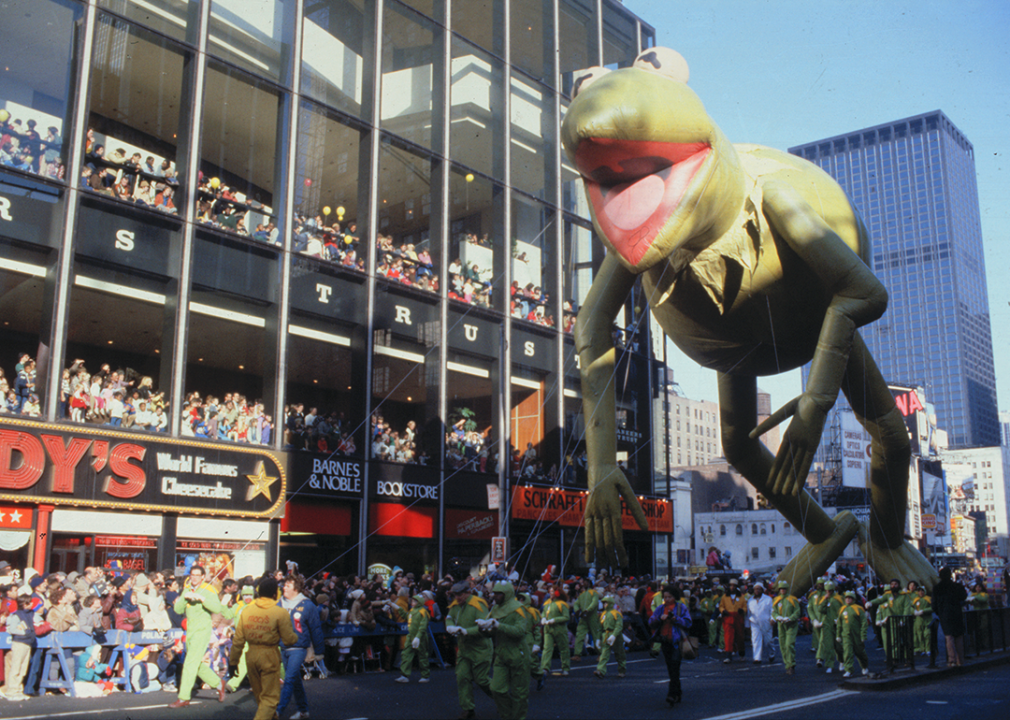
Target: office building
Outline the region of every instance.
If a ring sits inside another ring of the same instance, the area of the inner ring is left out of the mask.
[[[871,239],[871,268],[889,291],[889,308],[881,319],[860,332],[888,383],[923,387],[937,411],[937,426],[947,431],[951,449],[1000,444],[992,343],[973,146],[944,113],[936,111],[789,148],[790,152],[817,164],[840,183],[864,219]]]
[[[581,397],[570,327],[602,257],[576,170],[563,159],[557,136],[578,68],[627,66],[654,41],[654,30],[612,0],[11,0],[4,4],[0,86],[0,345],[10,396],[0,438],[0,527],[22,534],[0,553],[13,564],[67,570],[119,560],[138,570],[214,560],[239,575],[293,559],[307,572],[359,573],[389,565],[441,572],[486,564],[495,535],[511,540],[508,559],[524,571],[582,564],[577,509],[585,498]],[[623,346],[619,366],[619,443],[637,492],[651,505],[654,473],[652,339],[644,332]],[[653,571],[652,534],[630,531],[628,545],[635,574]],[[644,320],[631,298],[618,327],[637,328]]]

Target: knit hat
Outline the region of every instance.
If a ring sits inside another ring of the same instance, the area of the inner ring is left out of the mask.
[[[37,575],[29,580],[28,584],[33,591],[45,582],[45,579]]]
[[[242,587],[240,595],[243,597],[248,596],[255,596],[255,590],[253,586],[245,585],[247,586]]]
[[[139,573],[135,578],[134,587],[139,590],[141,590],[146,587],[150,585],[150,581],[148,577],[143,573]]]
[[[451,587],[451,591],[453,594],[457,594],[465,592],[469,592],[471,588],[468,582],[464,580],[460,580]]]
[[[779,580],[776,586],[780,589],[788,589],[789,585],[788,581],[783,580]]]

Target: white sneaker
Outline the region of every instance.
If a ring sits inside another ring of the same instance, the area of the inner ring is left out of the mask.
[[[291,716],[291,720],[308,720],[309,716],[309,711],[300,712],[300,711],[295,713]]]
[[[408,683],[410,682],[408,677],[402,675],[396,679],[395,682],[400,683]]]
[[[430,679],[426,677],[421,677],[418,682],[420,684],[427,683],[431,680]]]
[[[867,676],[869,675],[869,671],[868,668],[864,668],[863,670],[862,668],[862,674],[863,676]]]
[[[826,674],[830,674],[833,672],[833,668],[832,667],[828,667],[826,670]]]
[[[843,672],[845,673],[841,676],[844,678],[848,678],[852,677],[852,673],[850,672]]]

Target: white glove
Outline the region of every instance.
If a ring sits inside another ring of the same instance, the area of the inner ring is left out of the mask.
[[[488,625],[489,629],[494,630],[498,629],[499,623],[497,620],[492,618],[488,620]]]
[[[541,620],[541,624],[542,626],[546,626],[550,624],[550,621],[546,618],[542,618]]]
[[[457,635],[461,635],[464,636],[468,635],[468,631],[465,628],[461,627],[456,627],[455,630]]]
[[[606,641],[608,646],[613,646],[613,645],[615,641],[615,636],[611,635],[613,636],[608,637]]]
[[[541,649],[539,645],[535,644],[532,647],[532,653],[538,653]]]
[[[411,645],[413,649],[418,649],[420,644],[420,637],[416,637],[412,640]]]
[[[813,627],[818,628],[822,627],[823,626],[823,622],[815,620],[812,623]]]
[[[709,621],[709,624],[716,624],[716,621],[717,620],[713,619]]]
[[[458,626],[451,624],[447,624],[446,627],[446,631],[450,634],[456,634],[459,630]]]
[[[923,615],[921,610],[916,610],[915,612],[914,610],[914,615],[919,616]]]

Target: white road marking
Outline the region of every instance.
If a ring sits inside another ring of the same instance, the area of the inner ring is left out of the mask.
[[[707,718],[704,720],[746,720],[768,714],[798,709],[830,701],[849,695],[855,694],[855,691],[839,690],[825,694],[809,697],[729,714]]]
[[[44,718],[52,718],[74,716],[79,716],[101,714],[115,714],[121,712],[126,713],[143,710],[159,708],[163,709],[167,708],[168,703],[160,703],[155,705],[142,706],[125,708],[110,708],[91,710],[86,711],[76,710],[72,712],[58,713],[48,713],[41,715],[18,716],[16,720],[40,720]],[[191,702],[191,706],[197,706],[201,704],[200,702]]]

